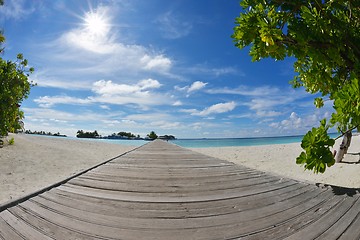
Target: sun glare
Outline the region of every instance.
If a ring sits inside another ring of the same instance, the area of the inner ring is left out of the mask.
[[[106,35],[109,30],[109,26],[108,19],[102,14],[98,12],[94,12],[92,11],[87,13],[86,12],[84,19],[84,24],[87,31],[89,31],[89,33],[96,35]]]

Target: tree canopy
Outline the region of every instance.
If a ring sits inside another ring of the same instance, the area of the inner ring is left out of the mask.
[[[6,136],[9,132],[13,132],[21,128],[19,121],[24,118],[24,114],[19,108],[22,101],[27,98],[30,92],[30,87],[34,85],[28,81],[29,74],[35,70],[31,67],[28,67],[28,61],[24,58],[22,54],[18,54],[15,62],[11,61],[7,61],[1,58],[0,59],[0,136]],[[5,50],[1,46],[6,39],[0,30],[0,54]],[[4,0],[0,0],[0,6],[4,4]]]
[[[269,57],[279,60],[283,60],[287,57],[295,57],[294,69],[297,74],[291,82],[294,88],[304,87],[307,92],[314,94],[314,103],[316,107],[321,108],[327,100],[332,101],[334,110],[330,121],[322,120],[319,128],[314,128],[305,135],[301,145],[305,151],[297,158],[297,164],[303,164],[306,169],[312,170],[317,173],[325,171],[326,167],[333,165],[335,161],[330,149],[335,143],[328,137],[328,129],[335,126],[341,134],[360,128],[360,84],[359,80],[360,74],[360,1],[354,0],[343,1],[321,0],[310,1],[306,0],[243,0],[240,4],[243,9],[236,21],[232,37],[237,47],[241,49],[250,45],[250,54],[254,62]]]
[[[85,132],[82,130],[78,130],[77,132],[77,136],[75,137],[80,138],[99,138],[100,136],[97,131],[96,129],[94,132]]]
[[[146,136],[149,137],[151,139],[157,139],[158,138],[157,134],[153,131],[152,131]]]
[[[19,121],[24,117],[24,113],[19,108],[22,101],[27,98],[30,92],[30,88],[34,85],[28,81],[28,75],[35,70],[32,68],[28,68],[28,63],[26,59],[24,59],[22,54],[17,54],[17,61],[13,62],[4,60],[5,59],[0,58],[0,136],[6,136],[8,132],[13,132],[20,128]]]

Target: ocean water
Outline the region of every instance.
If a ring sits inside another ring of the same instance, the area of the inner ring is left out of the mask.
[[[218,147],[241,146],[255,146],[260,145],[281,144],[296,143],[300,143],[303,137],[304,136],[289,136],[285,137],[274,137],[252,138],[232,138],[210,139],[184,139],[172,140],[173,143],[180,146],[188,148],[195,148]]]
[[[221,138],[215,139],[211,138],[201,139],[179,139],[168,141],[185,148],[197,148],[216,147],[239,146],[253,146],[260,145],[279,144],[283,144],[301,142],[303,136],[289,136],[285,137],[274,137],[252,138]],[[83,139],[81,140],[95,141],[106,142],[124,145],[140,146],[149,142],[150,141],[138,140],[130,140],[108,139]]]
[[[218,147],[242,146],[252,146],[265,145],[278,144],[301,143],[303,136],[292,136],[270,137],[246,138],[230,138],[210,139],[212,138],[206,139],[182,139],[172,140],[173,143],[180,146],[188,148],[195,148]],[[332,138],[336,138],[338,135],[337,133],[332,133],[328,135]]]
[[[195,148],[218,147],[243,146],[250,146],[267,145],[276,144],[301,143],[303,136],[284,136],[280,137],[276,137],[242,138],[222,138],[214,139],[216,138],[196,139],[180,139],[168,141],[185,148]],[[84,138],[80,139],[73,137],[69,137],[67,138],[88,141],[94,141],[105,142],[124,145],[133,146],[141,146],[150,142],[143,140],[124,140],[116,139],[118,140],[106,139],[88,139]],[[335,138],[338,134],[330,134],[331,138]]]

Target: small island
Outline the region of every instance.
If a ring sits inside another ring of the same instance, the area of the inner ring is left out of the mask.
[[[37,131],[25,130],[25,132],[23,133],[28,134],[32,134],[41,135],[50,136],[63,137],[67,137],[66,135],[62,134],[58,133],[60,132],[54,133],[42,131]]]
[[[176,140],[175,136],[171,135],[167,135],[159,136],[153,131],[152,131],[144,138],[140,137],[139,133],[136,135],[130,132],[121,131],[117,133],[114,133],[110,135],[106,136],[101,136],[96,130],[92,132],[85,131],[81,130],[78,130],[77,133],[76,137],[79,138],[93,138],[100,139],[121,140],[144,140],[151,141],[156,139],[167,140]]]

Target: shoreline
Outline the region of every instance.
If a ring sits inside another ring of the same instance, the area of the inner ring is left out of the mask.
[[[1,166],[0,183],[0,205],[27,195],[54,184],[110,159],[118,156],[138,147],[109,142],[91,141],[76,139],[63,138],[16,134],[10,134],[9,139],[14,137],[15,145],[7,145],[0,149],[0,162]],[[338,163],[327,169],[324,174],[315,174],[309,171],[304,171],[303,167],[295,163],[297,157],[302,150],[299,143],[282,144],[249,146],[225,147],[191,148],[187,149],[261,171],[304,182],[328,184],[338,186],[353,188],[360,188],[360,179],[358,175],[360,168],[360,164],[357,164],[360,159],[359,155],[346,155],[344,161],[349,163]],[[354,136],[348,152],[360,152],[360,136]],[[340,144],[341,139],[336,142],[335,148]]]
[[[191,150],[213,157],[218,158],[261,171],[277,175],[281,177],[291,178],[302,182],[317,183],[352,188],[360,188],[360,179],[358,175],[360,171],[360,155],[345,155],[342,163],[337,163],[329,168],[326,168],[325,173],[316,174],[308,170],[305,171],[303,166],[296,164],[296,159],[303,150],[301,147],[301,143],[290,143],[288,144],[279,144],[255,146],[227,147],[201,148],[191,148]],[[352,137],[352,141],[348,153],[360,152],[360,136],[358,135]],[[337,150],[343,138],[337,140],[333,148]]]

